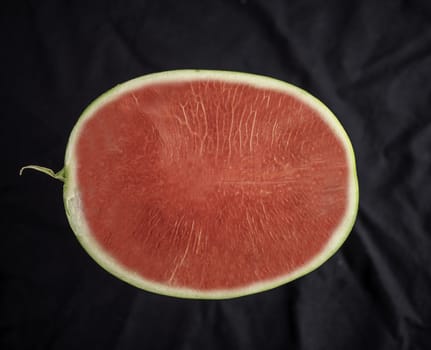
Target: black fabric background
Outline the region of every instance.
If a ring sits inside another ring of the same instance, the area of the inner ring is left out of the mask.
[[[431,8],[430,1],[280,1],[248,0],[236,1],[49,1],[2,2],[0,30],[1,141],[1,261],[0,349],[9,349],[383,349],[423,350],[431,348]],[[68,225],[63,207],[61,183],[33,171],[18,177],[19,166],[33,163],[61,170],[68,136],[81,111],[97,96],[116,84],[146,73],[180,68],[200,68],[244,71],[272,76],[296,84],[322,99],[336,114],[349,134],[356,151],[360,189],[359,215],[351,236],[339,252],[318,270],[290,284],[256,295],[224,301],[181,300],[147,293],[121,282],[100,268],[82,249]]]

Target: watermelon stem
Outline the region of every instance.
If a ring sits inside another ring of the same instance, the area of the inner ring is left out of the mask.
[[[29,166],[25,166],[20,169],[19,175],[23,175],[22,174],[25,169],[32,169],[46,174],[54,178],[63,182],[65,181],[65,173],[64,168],[59,171],[56,173],[51,169],[50,168],[34,165],[27,165]]]

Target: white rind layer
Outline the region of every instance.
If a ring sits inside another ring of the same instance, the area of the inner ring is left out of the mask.
[[[151,74],[137,78],[116,86],[102,95],[90,104],[81,115],[70,136],[66,152],[64,171],[65,182],[64,189],[64,202],[67,216],[73,231],[84,248],[93,259],[105,269],[117,277],[139,288],[160,294],[185,298],[208,299],[226,299],[255,293],[274,288],[298,278],[318,268],[336,252],[347,238],[354,224],[358,209],[359,193],[354,154],[353,149],[347,134],[334,114],[320,101],[305,91],[291,84],[272,78],[245,73],[224,71],[194,70],[178,70]],[[81,130],[85,123],[99,108],[127,92],[148,85],[160,83],[203,80],[209,80],[244,83],[260,88],[271,89],[291,94],[318,111],[323,119],[343,144],[349,166],[347,206],[346,213],[323,250],[305,265],[290,273],[270,280],[257,282],[241,288],[218,290],[200,290],[175,287],[145,279],[141,276],[123,266],[108,254],[94,239],[88,226],[81,204],[79,187],[77,181],[75,147]]]

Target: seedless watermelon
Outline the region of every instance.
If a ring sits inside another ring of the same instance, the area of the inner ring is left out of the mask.
[[[280,285],[312,271],[334,254],[350,232],[356,216],[358,203],[358,189],[353,151],[349,138],[336,118],[321,102],[304,91],[287,83],[266,77],[236,72],[183,70],[146,75],[117,86],[98,98],[84,111],[71,134],[67,148],[64,167],[58,174],[44,167],[28,166],[64,181],[64,203],[70,225],[84,248],[104,268],[121,279],[143,289],[167,295],[191,298],[228,298],[254,293]]]

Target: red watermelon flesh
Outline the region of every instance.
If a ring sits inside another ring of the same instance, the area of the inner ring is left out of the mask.
[[[78,186],[87,224],[99,245],[122,265],[146,279],[169,286],[203,290],[242,288],[252,283],[274,279],[293,272],[311,260],[323,249],[344,216],[347,208],[349,166],[344,145],[318,112],[293,95],[234,82],[194,80],[196,81],[160,83],[139,88],[125,93],[99,108],[83,127],[76,144]]]

